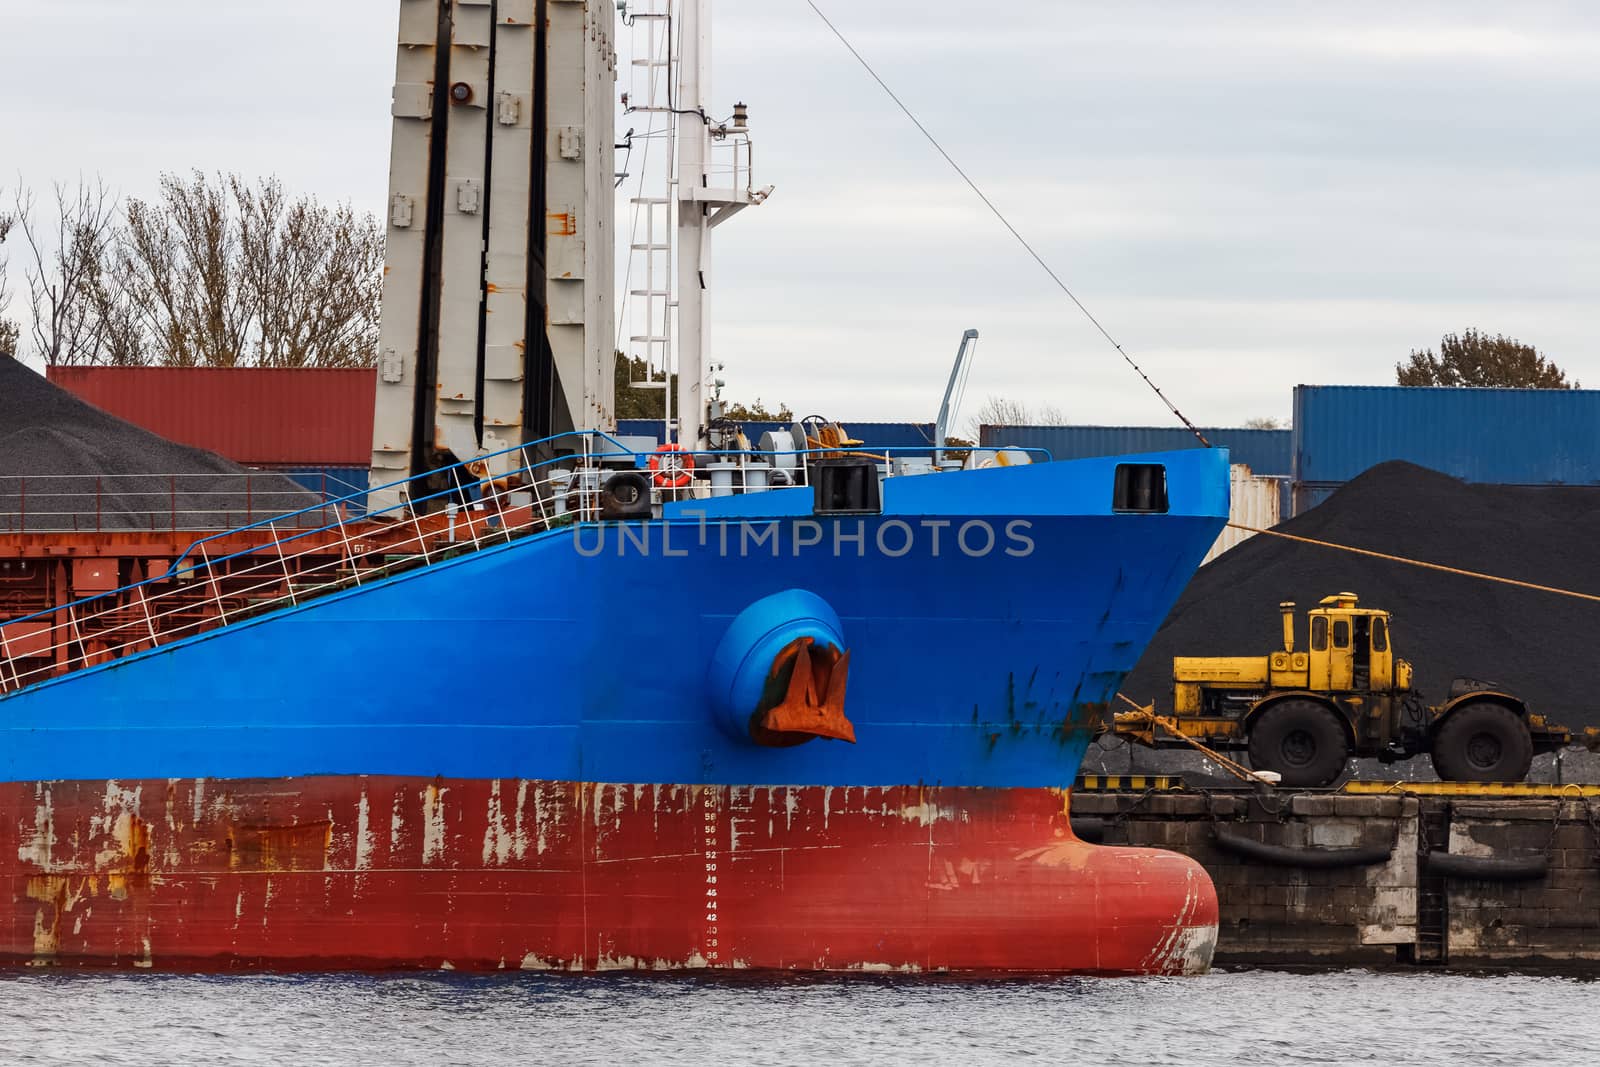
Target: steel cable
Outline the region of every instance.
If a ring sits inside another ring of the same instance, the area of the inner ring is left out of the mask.
[[[806,0],[807,4],[871,77],[916,127],[924,137],[979,198],[988,209],[1100,334],[1158,397],[1162,402],[1205,447],[1213,447],[1204,435],[1165,394],[1075,294],[1071,289],[967,173],[818,6],[815,0]]]

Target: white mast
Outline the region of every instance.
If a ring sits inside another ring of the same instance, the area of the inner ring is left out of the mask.
[[[710,135],[705,117],[709,86],[710,22],[709,0],[683,0],[677,100],[678,194],[679,204],[677,234],[678,278],[679,377],[678,412],[679,440],[688,450],[698,448],[705,409],[703,393],[704,370],[709,344],[707,284],[711,267],[705,204],[698,199],[707,185]]]
[[[761,203],[772,189],[751,190],[749,140],[743,105],[736,106],[731,126],[712,120],[710,106],[711,0],[682,0],[677,70],[678,96],[672,107],[677,111],[677,305],[679,390],[678,407],[679,442],[687,449],[698,448],[706,413],[705,381],[710,349],[710,297],[712,273],[710,230],[748,205]],[[731,162],[713,169],[713,141],[731,148]]]

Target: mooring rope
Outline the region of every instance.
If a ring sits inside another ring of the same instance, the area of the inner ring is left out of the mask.
[[[1226,770],[1243,780],[1252,781],[1259,780],[1252,771],[1199,741],[1183,733],[1174,717],[1157,715],[1152,706],[1147,707],[1139,704],[1119,691],[1116,695],[1141,715],[1136,719],[1131,717],[1122,724],[1113,725],[1149,725],[1153,736],[1154,729],[1159,727],[1180,740],[1194,747]]]

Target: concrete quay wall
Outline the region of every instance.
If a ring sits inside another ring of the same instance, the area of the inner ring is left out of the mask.
[[[1600,797],[1487,797],[1332,794],[1280,791],[1073,793],[1070,812],[1082,837],[1100,842],[1173,849],[1193,857],[1207,869],[1216,884],[1221,912],[1216,963],[1263,965],[1429,965],[1461,968],[1526,967],[1590,970],[1600,959]]]

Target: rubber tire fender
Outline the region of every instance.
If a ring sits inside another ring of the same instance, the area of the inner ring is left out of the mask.
[[[1395,845],[1338,847],[1296,847],[1257,841],[1218,826],[1212,830],[1219,850],[1250,860],[1272,865],[1306,869],[1334,869],[1369,866],[1390,862]]]
[[[1485,701],[1473,701],[1458,706],[1448,714],[1434,735],[1431,749],[1434,767],[1440,778],[1446,781],[1471,782],[1522,782],[1531,767],[1533,751],[1532,737],[1526,722],[1518,713],[1502,704]],[[1474,741],[1491,740],[1499,745],[1499,757],[1490,763],[1473,756]]]
[[[612,475],[603,484],[600,491],[599,506],[600,517],[605,520],[648,519],[652,517],[651,493],[650,482],[640,471],[623,471]]]
[[[1247,743],[1252,769],[1275,771],[1282,775],[1282,785],[1293,787],[1326,787],[1343,775],[1350,752],[1350,745],[1344,724],[1333,709],[1314,701],[1289,699],[1265,708],[1250,724]],[[1299,752],[1293,757],[1286,755],[1285,745],[1293,743]]]
[[[1549,858],[1543,855],[1520,857],[1485,857],[1454,854],[1435,850],[1424,853],[1423,864],[1425,870],[1440,877],[1476,880],[1507,881],[1532,880],[1542,878],[1549,872]]]

